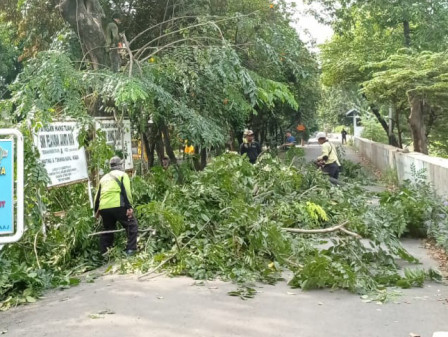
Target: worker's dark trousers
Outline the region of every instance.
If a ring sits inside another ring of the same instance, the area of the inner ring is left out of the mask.
[[[113,72],[117,72],[120,70],[121,64],[121,58],[117,49],[113,49],[109,51],[110,60],[111,64],[111,68]]]
[[[331,178],[338,179],[339,173],[339,167],[336,162],[334,162],[330,164],[326,164],[323,168],[322,171],[328,173]]]
[[[116,229],[116,221],[120,222],[123,227],[126,231],[128,239],[126,250],[137,250],[137,245],[138,225],[137,221],[135,217],[128,218],[126,215],[126,211],[127,211],[125,207],[119,207],[113,208],[100,210],[100,214],[102,218],[103,222],[103,226],[105,231],[110,231]],[[114,242],[114,233],[110,233],[106,234],[102,234],[100,237],[100,249],[102,253],[106,252],[108,248],[112,247]]]

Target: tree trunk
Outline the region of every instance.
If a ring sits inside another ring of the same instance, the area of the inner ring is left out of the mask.
[[[157,132],[155,140],[155,149],[160,163],[162,163],[162,161],[165,156],[164,144],[163,142],[162,135],[159,129]]]
[[[99,0],[63,0],[59,6],[61,14],[65,21],[69,23],[73,30],[77,33],[84,53],[90,61],[94,69],[102,68],[110,63],[105,48],[106,43],[102,25],[102,18],[104,15]]]
[[[411,112],[409,117],[409,121],[413,142],[414,147],[414,151],[426,154],[428,154],[427,141],[425,132],[424,115],[424,101],[418,97],[409,96],[409,101],[411,108]]]
[[[408,49],[410,47],[411,43],[410,30],[410,26],[409,21],[405,20],[404,22],[403,20],[403,27],[404,39],[405,45]]]
[[[193,164],[196,171],[199,171],[203,170],[206,166],[207,162],[207,153],[206,148],[202,148],[199,150],[196,146],[195,148],[195,155],[193,158]]]
[[[154,167],[155,157],[155,143],[152,143],[150,146],[150,157],[148,159],[148,164],[149,168],[150,168]]]
[[[202,148],[200,153],[201,163],[201,170],[202,170],[206,167],[207,163],[207,150],[206,148]]]
[[[381,115],[378,109],[374,106],[370,104],[370,106],[369,104],[371,110],[376,117],[379,122],[388,136],[389,141],[389,145],[395,146],[396,147],[400,147],[395,135],[396,134],[389,134],[389,128],[388,124]]]
[[[150,143],[149,138],[146,132],[143,132],[142,135],[142,139],[147,156],[148,166],[148,168],[150,168],[154,166],[154,155],[155,143]]]
[[[165,149],[168,156],[172,165],[177,165],[177,159],[175,155],[171,145],[169,131],[167,126],[165,125],[167,124],[163,124],[161,127],[161,128],[164,138]]]
[[[160,163],[164,155],[163,144],[161,140],[161,136],[159,130],[155,124],[151,124],[148,129],[148,131],[143,133],[144,137],[143,141],[144,141],[145,148],[147,152],[148,158],[148,167],[154,167],[154,157],[157,152]]]
[[[267,126],[266,123],[263,123],[261,128],[260,137],[260,146],[263,146],[266,141]]]
[[[235,134],[233,128],[231,128],[229,134],[228,147],[229,151],[236,151],[234,143],[235,143]]]
[[[194,168],[196,171],[200,171],[201,169],[201,164],[199,158],[199,148],[197,147],[195,147],[195,154],[192,159],[193,160],[193,164]]]
[[[378,121],[381,125],[388,136],[389,145],[395,146],[396,147],[400,147],[401,142],[399,143],[396,138],[395,134],[389,134],[389,128],[388,124],[381,115],[379,109],[374,106],[373,104],[369,103],[369,107],[372,112],[376,117]],[[362,97],[368,102],[369,102],[365,94],[363,92]],[[363,88],[362,84],[361,86],[361,90]]]
[[[401,148],[403,147],[402,134],[401,126],[400,121],[400,117],[399,119],[400,114],[397,109],[395,112],[395,117],[394,115],[395,120],[395,124],[397,128],[397,132],[398,138],[399,147]]]
[[[436,112],[433,108],[429,107],[428,110],[428,120],[426,124],[426,138],[428,138],[430,133],[436,122],[438,118],[438,116]]]

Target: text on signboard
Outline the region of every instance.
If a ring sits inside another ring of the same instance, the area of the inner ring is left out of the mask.
[[[39,136],[40,142],[40,146],[42,149],[47,148],[51,148],[63,146],[74,146],[75,142],[73,134],[63,133],[65,134],[53,134],[41,135]]]

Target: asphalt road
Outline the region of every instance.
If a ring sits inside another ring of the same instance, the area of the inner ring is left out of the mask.
[[[140,281],[134,276],[102,276],[93,283],[85,283],[65,291],[52,291],[36,303],[16,308],[0,314],[0,329],[6,336],[35,337],[68,337],[91,336],[103,337],[184,336],[248,336],[355,337],[389,337],[410,336],[410,332],[425,337],[431,337],[435,331],[448,331],[448,286],[428,282],[425,287],[403,290],[387,304],[367,303],[357,295],[342,291],[319,290],[306,292],[289,288],[285,281],[274,286],[262,285],[256,288],[259,292],[253,299],[245,300],[229,296],[228,291],[235,290],[235,285],[219,281],[198,283],[186,277],[171,278],[160,276],[147,281]],[[424,262],[425,267],[434,264],[417,241],[413,240],[405,242],[407,248]]]

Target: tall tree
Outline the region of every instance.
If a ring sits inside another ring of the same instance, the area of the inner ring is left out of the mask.
[[[15,87],[12,101],[21,103],[16,112],[24,116],[30,111],[37,111],[40,116],[48,120],[51,116],[48,112],[57,112],[59,117],[65,114],[81,119],[82,111],[111,113],[119,119],[124,115],[129,116],[141,135],[146,147],[152,151],[161,148],[156,144],[165,144],[166,151],[173,156],[170,140],[178,137],[189,140],[203,154],[206,149],[224,146],[230,135],[236,135],[247,126],[256,126],[257,119],[265,120],[256,130],[263,134],[291,125],[305,118],[312,120],[319,94],[317,64],[314,55],[309,53],[289,23],[287,6],[281,0],[274,7],[265,1],[204,1],[200,0],[132,1],[64,0],[60,4],[50,3],[54,12],[60,12],[71,28],[84,54],[77,58],[67,46],[74,43],[65,33],[54,34],[50,51],[30,56],[27,70]],[[114,12],[122,13],[124,30],[122,55],[123,65],[117,75],[110,74],[103,30],[105,22],[102,8],[108,18]],[[31,0],[27,5],[35,11],[41,0]],[[31,21],[20,12],[16,24]],[[66,83],[67,73],[73,78],[72,85]],[[33,77],[33,73],[41,74],[38,79]],[[148,127],[148,120],[153,120],[153,125]],[[12,7],[14,0],[7,3]],[[47,14],[49,20],[54,16]]]
[[[105,35],[103,29],[102,19],[104,16],[104,12],[98,0],[64,0],[58,6],[65,21],[67,21],[79,37],[83,52],[87,55],[95,69],[108,65],[109,63],[105,47],[106,47]]]
[[[356,84],[362,87],[362,83],[372,78],[373,71],[366,65],[372,62],[379,62],[396,53],[403,47],[418,51],[425,50],[438,51],[445,48],[446,36],[448,29],[448,9],[442,1],[427,1],[419,0],[403,1],[399,0],[392,2],[380,0],[376,1],[366,0],[344,1],[322,1],[317,0],[313,2],[321,2],[329,12],[332,18],[332,23],[337,33],[333,40],[323,47],[323,78],[327,85]],[[375,101],[370,97],[371,111],[376,115],[384,130],[389,136],[389,142],[394,145],[398,145],[401,133],[400,116],[410,109],[410,102],[407,98],[406,93],[402,92],[402,97],[389,97],[390,101]],[[397,116],[390,122],[381,112],[389,109],[380,109],[382,105],[393,106]],[[392,128],[398,130],[398,139],[394,134],[390,134],[390,123],[393,123]],[[413,123],[408,126],[414,131],[419,119],[412,119]],[[414,135],[424,133],[425,125],[420,125],[421,129],[419,133],[413,132]],[[419,104],[413,104],[415,112]]]

